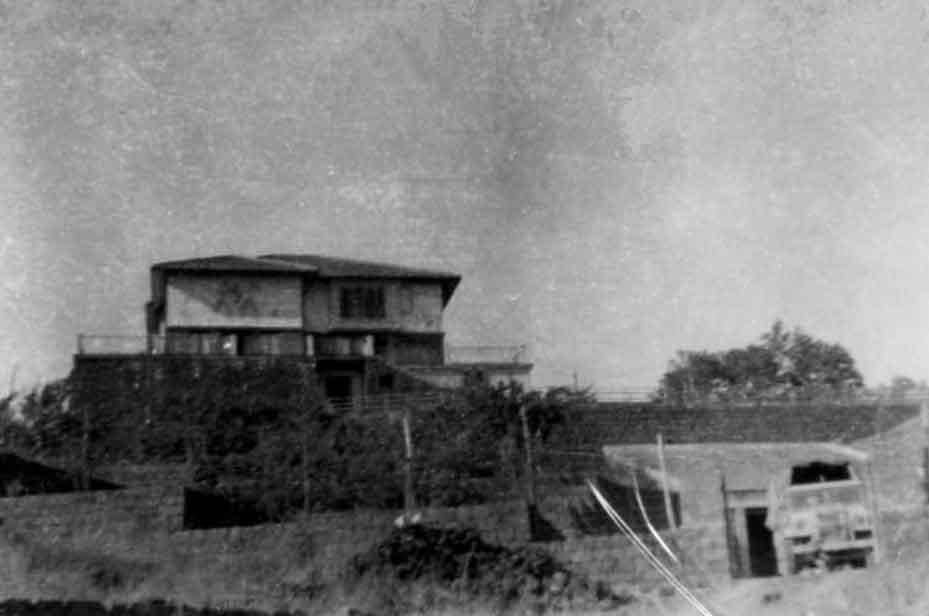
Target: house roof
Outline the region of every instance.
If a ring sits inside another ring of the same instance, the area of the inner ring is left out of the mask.
[[[169,261],[154,264],[151,270],[160,271],[216,271],[239,272],[282,272],[299,274],[304,273],[315,273],[317,269],[310,266],[289,262],[235,255],[219,255],[208,257]]]
[[[152,265],[152,272],[178,271],[195,272],[199,271],[222,272],[270,272],[313,275],[323,278],[377,279],[414,279],[439,281],[443,286],[443,303],[447,303],[462,278],[454,273],[395,265],[391,264],[311,254],[268,254],[255,257],[235,255],[223,255],[163,262]]]
[[[725,477],[727,490],[753,490],[766,489],[771,480],[795,465],[817,461],[832,463],[848,462],[860,464],[869,460],[869,455],[862,450],[829,442],[770,443],[724,443],[674,444],[663,447],[667,472],[685,483],[703,483],[708,481],[718,485],[721,472]],[[635,444],[603,447],[604,455],[613,462],[642,467],[661,468],[656,445]]]
[[[292,264],[302,267],[311,267],[316,269],[317,275],[323,278],[390,279],[422,279],[442,281],[444,303],[447,303],[462,278],[455,273],[402,266],[385,263],[358,260],[311,254],[270,254],[260,256],[259,259]]]
[[[303,267],[311,267],[317,269],[320,276],[331,278],[357,277],[364,278],[447,278],[456,280],[461,278],[457,274],[441,271],[407,267],[378,262],[365,261],[310,254],[270,254],[258,256],[258,260],[269,260],[277,262],[294,264]]]

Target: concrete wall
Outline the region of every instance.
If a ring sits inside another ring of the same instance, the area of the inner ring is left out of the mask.
[[[659,574],[625,536],[618,535],[578,537],[567,541],[545,544],[545,549],[577,571],[597,580],[601,580],[616,586],[636,587],[646,591],[653,587],[665,584]],[[663,538],[682,562],[683,568],[671,567],[675,574],[690,585],[703,586],[728,578],[728,563],[722,524],[702,526],[663,534]],[[655,540],[643,535],[643,540],[664,562],[668,561]]]
[[[303,322],[305,330],[315,333],[324,333],[330,330],[331,324],[331,313],[338,308],[338,304],[331,304],[332,290],[328,280],[306,280],[304,284],[302,304]]]
[[[253,327],[277,329],[302,328],[301,293],[301,281],[299,277],[270,276],[253,276],[226,274],[218,275],[198,275],[172,274],[167,280],[167,297],[166,320],[168,327]]]

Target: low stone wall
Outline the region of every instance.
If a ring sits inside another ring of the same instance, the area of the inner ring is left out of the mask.
[[[169,537],[176,551],[192,557],[217,559],[234,558],[243,554],[265,554],[295,562],[303,562],[320,583],[335,579],[345,571],[352,557],[370,549],[388,536],[402,511],[362,511],[314,514],[290,523],[186,531],[174,533]],[[420,510],[420,521],[450,527],[472,527],[477,529],[487,541],[508,545],[525,544],[529,538],[529,527],[525,504],[519,500],[485,505],[451,508],[431,508]]]
[[[320,584],[342,575],[353,556],[367,551],[388,535],[401,511],[355,511],[309,515],[291,523],[201,530],[183,530],[184,490],[177,488],[149,488],[0,498],[0,518],[4,529],[33,534],[44,541],[82,531],[94,531],[101,541],[95,545],[103,553],[123,554],[127,549],[136,553],[150,536],[172,553],[196,559],[237,561],[247,556],[302,564]],[[561,533],[555,540],[534,543],[589,576],[612,584],[651,585],[661,582],[657,574],[626,537],[618,533],[593,535],[570,523],[576,519],[564,512],[549,517]],[[432,508],[420,510],[420,521],[448,526],[476,528],[488,542],[514,546],[530,543],[528,511],[522,500],[484,505],[453,508]],[[672,532],[661,533],[684,563],[679,573],[697,584],[728,576],[727,550],[721,523],[688,524]],[[883,559],[891,561],[917,556],[929,535],[929,517],[922,506],[882,511],[879,530]],[[565,502],[584,496],[578,489],[561,495]],[[646,540],[657,554],[659,546],[648,536]],[[553,510],[543,502],[542,509]]]
[[[181,530],[183,526],[184,493],[182,488],[145,488],[80,492],[0,498],[0,524],[6,529],[28,533],[35,533],[47,538],[83,529],[104,529],[107,533],[118,534],[125,530],[176,531]]]
[[[603,581],[615,586],[634,586],[645,589],[664,584],[662,577],[624,534],[601,536],[578,536],[562,541],[545,543],[543,547],[575,570],[584,574],[595,580]],[[680,561],[680,566],[668,566],[678,577],[698,586],[704,586],[728,577],[729,569],[723,528],[721,524],[684,528],[661,535]],[[657,541],[646,535],[640,535],[641,539],[662,562],[670,564]]]

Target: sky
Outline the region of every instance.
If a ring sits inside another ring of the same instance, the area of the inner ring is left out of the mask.
[[[456,271],[464,277],[444,317],[451,344],[527,344],[537,386],[579,381],[602,391],[653,388],[677,350],[721,350],[753,342],[777,320],[848,348],[870,386],[901,376],[929,378],[929,248],[924,237],[929,221],[929,6],[901,1],[541,0],[113,0],[0,1],[0,393],[12,382],[20,389],[68,374],[78,333],[143,334],[149,267],[153,262],[213,254],[320,253]]]

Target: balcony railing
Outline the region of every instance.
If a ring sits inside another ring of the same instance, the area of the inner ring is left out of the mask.
[[[81,334],[77,336],[77,355],[133,355],[164,352],[164,337],[160,336],[97,335]]]
[[[445,353],[445,360],[447,364],[476,364],[480,363],[495,364],[511,364],[526,363],[526,346],[447,346]]]
[[[161,335],[141,336],[81,334],[77,336],[77,355],[123,355],[166,354],[166,337]],[[527,362],[525,346],[488,346],[446,346],[445,351],[445,364],[518,364]],[[315,344],[315,355],[322,357],[335,357],[347,354],[356,354],[367,355],[372,352],[368,349],[356,349],[347,343],[344,350],[340,347],[331,345]]]

